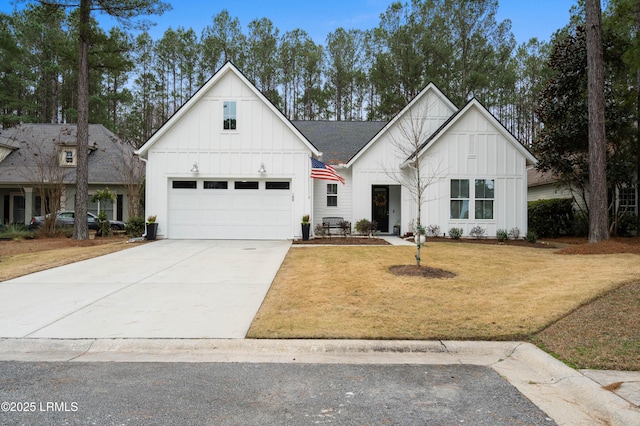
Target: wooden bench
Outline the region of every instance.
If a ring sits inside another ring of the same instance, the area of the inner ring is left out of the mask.
[[[331,229],[338,229],[342,230],[342,226],[343,222],[347,223],[350,231],[351,226],[351,222],[345,221],[343,217],[322,217],[322,226],[326,231],[328,236],[331,237]]]

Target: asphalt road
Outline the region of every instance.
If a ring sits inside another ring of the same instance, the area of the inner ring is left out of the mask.
[[[0,362],[0,425],[188,425],[314,425],[318,424],[355,425],[394,424],[407,425],[555,425],[553,421],[490,368],[466,365],[383,365],[210,363],[69,363]]]

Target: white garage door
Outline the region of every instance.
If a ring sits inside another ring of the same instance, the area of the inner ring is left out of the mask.
[[[168,238],[177,239],[285,239],[291,237],[292,211],[292,196],[289,181],[248,181],[232,179],[228,180],[173,180],[169,182],[169,211]]]

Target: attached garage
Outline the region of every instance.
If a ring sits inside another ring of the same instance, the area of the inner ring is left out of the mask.
[[[300,219],[313,211],[313,186],[311,182],[311,158],[322,156],[316,147],[232,64],[228,62],[136,152],[146,163],[145,216],[157,216],[157,237],[175,239],[292,239],[301,236]]]
[[[168,238],[177,239],[285,239],[292,238],[292,197],[291,184],[289,180],[197,179],[171,179],[169,185]]]

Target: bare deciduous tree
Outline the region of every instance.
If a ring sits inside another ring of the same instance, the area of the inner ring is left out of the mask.
[[[417,213],[415,224],[416,235],[423,234],[424,228],[422,224],[422,207],[427,200],[425,194],[429,186],[441,178],[440,164],[434,168],[429,169],[428,154],[421,153],[433,129],[429,128],[429,105],[421,106],[417,104],[396,123],[397,132],[389,131],[390,139],[397,156],[402,162],[400,169],[391,167],[382,167],[388,177],[406,189],[416,203]],[[420,266],[421,258],[421,243],[418,236],[416,256],[416,266]]]
[[[129,218],[140,216],[140,209],[142,202],[143,196],[144,174],[145,164],[138,156],[134,154],[132,147],[128,146],[126,142],[120,142],[120,152],[115,156],[111,158],[114,170],[119,174],[125,188],[125,191],[129,201],[127,210]]]
[[[36,194],[41,197],[41,202],[44,208],[46,214],[43,226],[45,233],[50,236],[56,235],[56,213],[61,207],[61,202],[65,189],[65,181],[69,174],[70,169],[61,166],[61,156],[64,152],[59,142],[55,142],[52,147],[39,144],[27,144],[25,152],[18,155],[29,155],[28,161],[33,163],[33,167],[26,168],[21,166],[19,173],[24,177],[26,181],[30,182]]]

